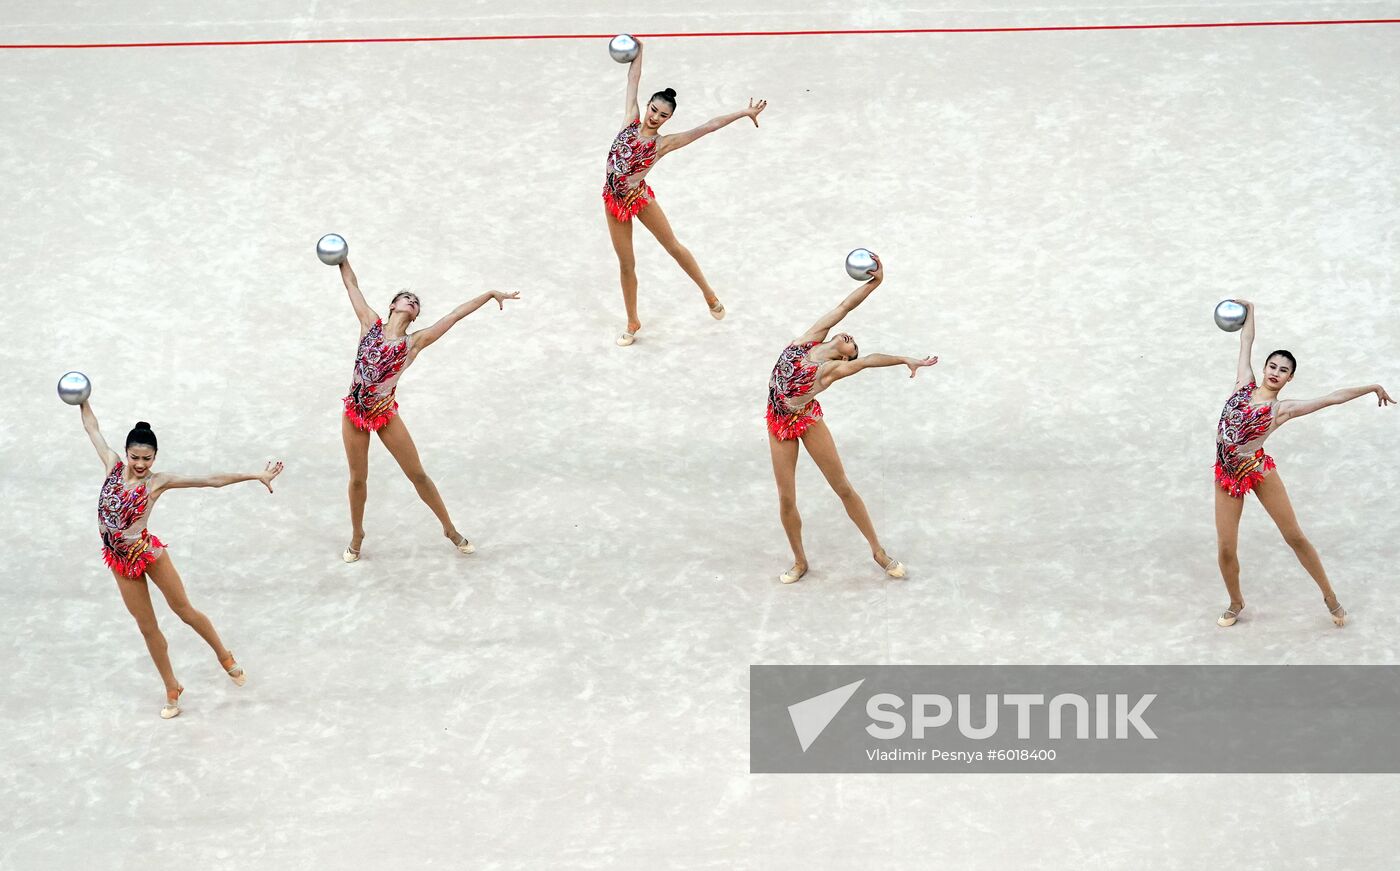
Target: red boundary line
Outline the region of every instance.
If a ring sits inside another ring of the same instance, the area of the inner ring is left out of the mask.
[[[734,31],[634,34],[644,38],[734,37],[765,36],[1003,33],[1188,29],[1349,25],[1400,24],[1400,19],[1356,19],[1348,20],[1257,21],[1053,26],[875,29],[792,30],[780,31]],[[417,37],[283,39],[107,43],[29,44],[0,44],[3,50],[28,49],[142,48],[177,47],[302,45],[541,40],[608,39],[616,34],[518,34]]]

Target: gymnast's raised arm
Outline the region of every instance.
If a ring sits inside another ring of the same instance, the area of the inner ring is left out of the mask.
[[[1365,395],[1375,393],[1380,408],[1395,402],[1380,384],[1371,385],[1339,389],[1324,396],[1308,400],[1283,400],[1278,402],[1275,412],[1275,420],[1278,426],[1289,420],[1310,414],[1324,408],[1342,404]]]
[[[876,266],[870,273],[871,279],[851,293],[835,308],[820,318],[798,341],[800,343],[812,341],[825,341],[827,333],[863,302],[883,282],[884,274],[882,264],[878,256],[873,255]]]
[[[695,128],[678,134],[662,136],[656,145],[658,158],[662,155],[681,148],[744,117],[749,117],[757,128],[758,116],[766,107],[767,101],[750,98],[748,108],[734,113],[718,116]]]
[[[274,492],[271,483],[283,470],[283,464],[279,461],[269,461],[261,473],[228,473],[200,476],[184,476],[157,474],[151,490],[153,496],[165,490],[187,488],[220,488],[237,483],[256,480],[264,484],[270,493]]]
[[[361,291],[347,256],[339,265],[339,272],[347,291],[350,301],[361,324],[363,330],[368,330],[379,319],[379,315],[368,305]]]
[[[848,377],[866,369],[905,365],[910,369],[910,378],[914,378],[919,369],[935,365],[939,361],[937,356],[918,358],[881,354],[875,353],[854,360],[834,362],[824,365],[818,375],[823,389],[840,379]]]
[[[429,327],[412,334],[413,350],[416,354],[439,339],[454,325],[490,301],[496,301],[500,309],[504,310],[504,301],[519,299],[519,292],[508,293],[497,291],[488,291],[460,305]]]
[[[644,47],[641,40],[637,39],[637,54],[629,64],[626,94],[624,112],[625,110],[624,126],[640,118],[640,113],[638,103],[638,96]]]
[[[1240,332],[1240,348],[1237,366],[1237,376],[1235,388],[1237,390],[1255,381],[1255,374],[1253,370],[1251,358],[1256,326],[1255,321],[1255,310],[1253,304],[1246,300],[1236,299],[1235,302],[1245,307],[1246,311],[1246,320]]]
[[[115,451],[111,449],[101,432],[96,418],[88,402],[84,400],[80,405],[81,417],[84,428],[100,459],[104,465],[104,469],[109,472],[121,457]]]

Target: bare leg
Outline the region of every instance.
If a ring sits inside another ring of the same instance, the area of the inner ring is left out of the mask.
[[[113,571],[124,604],[135,620],[168,693],[175,692],[180,688],[168,656],[168,644],[160,629],[151,601],[145,577],[132,579]]]
[[[342,435],[349,467],[349,499],[352,527],[352,537],[349,547],[350,551],[358,555],[364,536],[363,521],[367,492],[368,459],[369,433],[358,428],[342,413]]]
[[[893,562],[881,546],[864,502],[848,480],[829,429],[824,421],[818,421],[807,429],[802,438],[802,442],[835,493],[841,500],[849,517],[867,541],[871,549],[872,556],[883,569]]]
[[[212,649],[221,662],[231,658],[231,654],[224,646],[216,630],[207,616],[195,608],[190,602],[180,576],[168,554],[164,553],[157,561],[149,566],[147,574],[161,592],[172,612],[195,631]]]
[[[1315,582],[1323,595],[1325,604],[1336,615],[1340,608],[1318,553],[1300,528],[1283,482],[1277,471],[1263,478],[1255,487],[1254,491],[1299,561]]]
[[[718,302],[717,296],[706,280],[697,262],[691,252],[678,241],[664,212],[657,201],[653,201],[638,214],[637,218],[654,236],[701,290],[707,304],[712,307]]]
[[[1237,555],[1238,529],[1244,503],[1242,498],[1233,497],[1218,486],[1213,486],[1215,493],[1215,515],[1218,549],[1218,563],[1230,600],[1227,612],[1220,620],[1221,625],[1231,625],[1234,621],[1229,612],[1237,615],[1244,606],[1240,584],[1240,567]]]
[[[444,535],[455,545],[461,545],[465,540],[457,531],[451,520],[447,509],[434,483],[424,469],[412,438],[401,416],[396,416],[377,431],[384,444],[415,488],[420,498],[430,509],[441,523]]]
[[[769,437],[771,458],[779,495],[781,520],[794,556],[794,566],[784,577],[785,582],[790,578],[797,580],[807,571],[808,565],[801,534],[801,520],[796,501],[795,472],[799,443],[795,440],[780,440],[770,432]]]
[[[619,261],[620,278],[627,318],[627,332],[635,334],[641,326],[637,310],[637,292],[638,286],[633,245],[633,226],[631,221],[620,221],[604,208],[604,211],[613,245]]]

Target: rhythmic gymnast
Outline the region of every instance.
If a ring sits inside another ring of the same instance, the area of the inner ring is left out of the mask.
[[[767,106],[766,100],[750,100],[748,109],[714,118],[702,125],[678,134],[661,136],[659,130],[676,110],[676,92],[669,88],[652,95],[643,115],[637,105],[643,48],[639,39],[637,53],[629,66],[625,106],[625,124],[614,140],[608,156],[603,194],[605,216],[618,259],[627,320],[626,330],[615,341],[620,346],[632,345],[641,326],[637,310],[637,282],[633,244],[633,217],[640,221],[698,286],[713,318],[722,320],[726,311],[689,250],[677,240],[666,216],[645,178],[658,159],[742,118],[749,117],[757,128],[759,115]]]
[[[475,548],[455,527],[435,485],[423,467],[414,442],[399,413],[395,395],[398,378],[423,350],[441,338],[453,325],[492,300],[503,310],[505,301],[519,299],[519,293],[486,292],[462,304],[429,327],[409,333],[408,328],[420,313],[420,298],[408,291],[401,291],[391,299],[387,324],[366,302],[347,258],[339,264],[340,274],[362,329],[349,393],[343,401],[342,435],[350,471],[349,498],[352,527],[351,542],[342,555],[347,564],[359,560],[364,537],[363,518],[367,494],[368,450],[371,433],[377,433],[425,503],[441,523],[444,536],[463,554],[473,553]]]
[[[88,401],[80,405],[82,423],[107,472],[100,492],[97,513],[103,558],[115,579],[124,603],[134,618],[166,688],[166,702],[160,714],[164,720],[180,715],[179,699],[184,689],[175,677],[168,653],[168,644],[158,625],[146,580],[150,579],[161,592],[171,610],[204,639],[214,651],[221,666],[238,687],[246,684],[246,674],[222,641],[209,618],[192,605],[164,543],[147,528],[157,498],[169,490],[196,487],[222,487],[245,481],[260,481],[272,493],[271,482],[282,472],[283,464],[270,461],[261,473],[233,473],[190,477],[152,472],[159,444],[148,422],[140,421],[126,436],[124,458],[108,446]]]
[[[1264,440],[1287,421],[1373,393],[1381,407],[1395,402],[1379,384],[1341,389],[1312,400],[1278,400],[1281,391],[1294,377],[1298,363],[1288,350],[1273,351],[1265,360],[1263,385],[1257,385],[1251,358],[1256,322],[1254,306],[1246,300],[1235,300],[1247,309],[1246,321],[1241,331],[1235,390],[1225,404],[1217,429],[1215,476],[1215,510],[1219,566],[1231,601],[1217,622],[1222,628],[1235,625],[1245,605],[1240,588],[1237,552],[1238,530],[1246,493],[1255,494],[1321,592],[1334,624],[1340,628],[1346,624],[1347,613],[1338,601],[1317,552],[1300,527],[1273,458],[1263,452]]]
[[[867,369],[907,365],[912,379],[921,368],[936,365],[938,357],[915,358],[876,354],[860,357],[856,342],[845,332],[827,340],[827,334],[870,295],[885,279],[882,265],[877,257],[870,279],[783,350],[771,376],[766,417],[772,463],[779,493],[781,519],[794,556],[794,565],[779,578],[786,585],[800,580],[809,569],[801,534],[801,521],[796,502],[795,473],[800,439],[870,547],[873,559],[891,578],[905,578],[906,567],[888,555],[879,540],[864,503],[847,478],[831,434],[816,396],[839,380]]]

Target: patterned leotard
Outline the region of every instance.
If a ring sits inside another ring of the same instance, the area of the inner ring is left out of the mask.
[[[769,431],[780,440],[798,439],[814,423],[824,418],[820,403],[814,399],[800,405],[789,405],[789,400],[805,396],[815,385],[819,366],[806,359],[807,352],[819,343],[814,341],[799,344],[795,343],[784,349],[775,365],[770,381],[766,420]]]
[[[640,120],[634,120],[620,131],[614,140],[607,158],[606,175],[603,198],[608,211],[620,221],[628,221],[645,207],[655,196],[650,186],[644,181],[644,177],[656,160],[656,138],[647,139],[639,136]]]
[[[1215,478],[1218,485],[1232,496],[1241,498],[1269,473],[1276,468],[1273,458],[1263,452],[1262,443],[1271,431],[1274,420],[1274,401],[1255,407],[1250,404],[1257,385],[1252,381],[1231,395],[1223,409],[1217,431],[1217,458],[1215,466]]]
[[[124,463],[118,461],[105,480],[100,491],[97,514],[104,561],[111,568],[130,578],[140,578],[150,564],[155,562],[164,551],[165,545],[145,527],[150,505],[145,483],[129,490],[125,488],[123,478]]]
[[[382,320],[377,320],[365,334],[358,347],[350,392],[343,400],[346,416],[360,429],[373,432],[387,424],[396,414],[398,407],[395,397],[396,383],[407,361],[408,349],[408,336],[391,341],[385,341]]]

